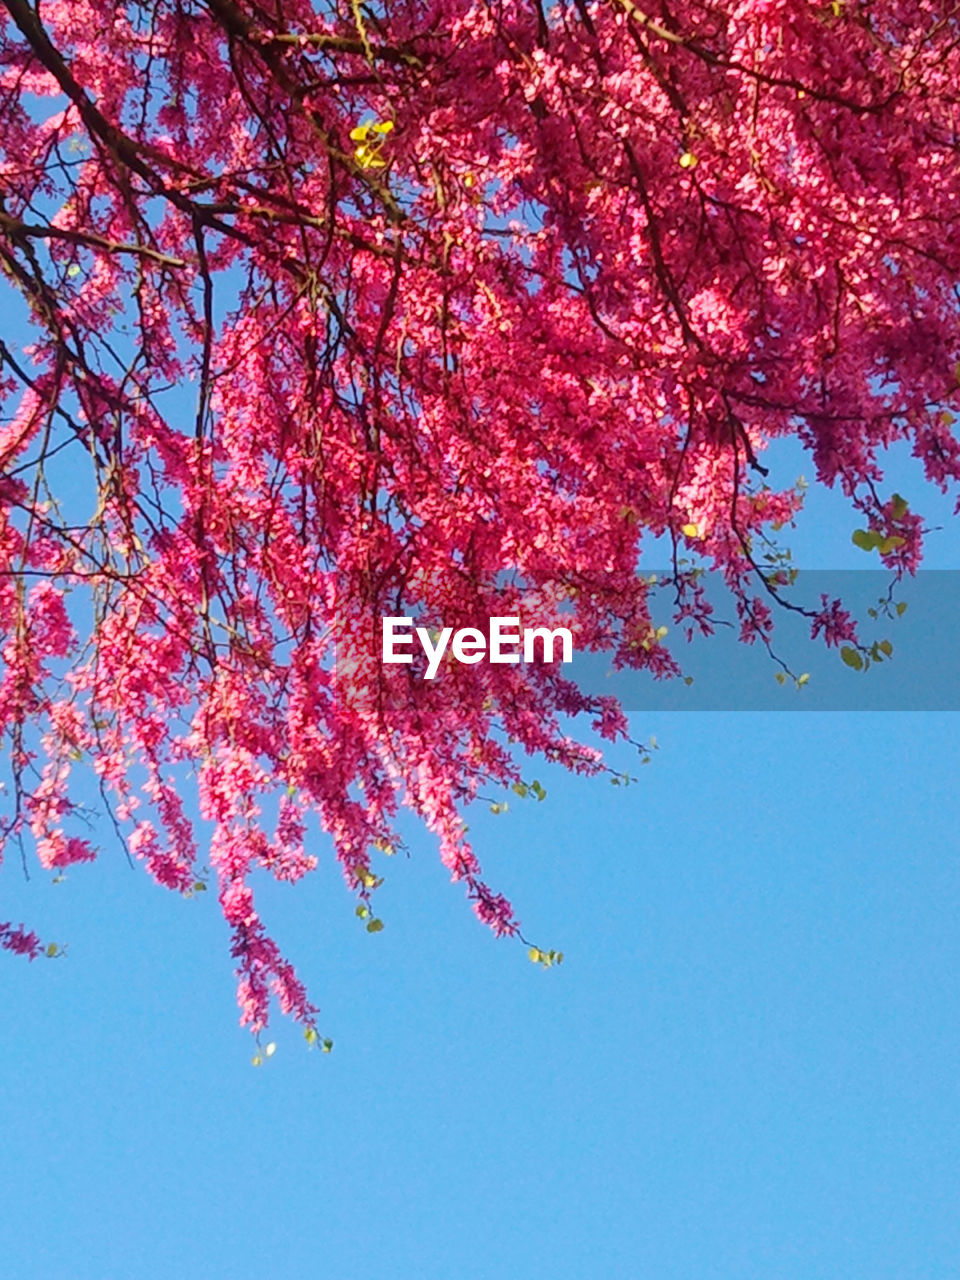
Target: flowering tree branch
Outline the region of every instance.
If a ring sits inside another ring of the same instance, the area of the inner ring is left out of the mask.
[[[381,616],[466,628],[516,613],[530,626],[570,625],[578,645],[656,677],[679,670],[653,619],[654,588],[637,569],[641,548],[660,537],[671,547],[675,615],[712,625],[689,559],[718,568],[737,605],[743,639],[769,646],[776,603],[806,614],[813,634],[831,644],[856,637],[841,601],[799,604],[765,568],[764,549],[802,506],[800,487],[774,487],[767,449],[779,439],[799,439],[823,484],[839,486],[867,525],[862,537],[895,574],[914,570],[922,553],[922,516],[883,488],[882,451],[905,440],[935,487],[955,486],[960,468],[953,409],[959,390],[960,197],[957,15],[939,0],[750,0],[637,5],[631,0],[445,0],[371,6],[356,0],[153,0],[104,6],[89,0],[0,0],[0,271],[23,316],[0,340],[0,720],[11,776],[1,835],[55,874],[98,853],[78,821],[77,768],[91,769],[119,839],[162,885],[190,895],[211,871],[233,942],[243,1020],[259,1032],[274,996],[318,1044],[313,1003],[257,913],[256,873],[295,881],[314,868],[322,829],[367,922],[404,804],[423,819],[480,917],[501,935],[519,932],[510,903],[486,885],[464,824],[465,807],[492,787],[523,787],[524,753],[593,774],[605,768],[598,746],[569,736],[570,716],[610,741],[628,734],[614,700],[587,695],[556,666],[445,665],[435,681],[377,659]],[[6,925],[0,946],[34,955],[39,939]]]

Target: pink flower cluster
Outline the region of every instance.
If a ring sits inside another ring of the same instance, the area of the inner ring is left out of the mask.
[[[211,879],[231,933],[243,1022],[262,1029],[272,1000],[312,1029],[316,1010],[258,914],[257,887],[267,877],[297,882],[331,849],[365,920],[407,807],[422,819],[477,915],[499,935],[518,931],[511,905],[487,885],[463,820],[471,801],[524,783],[523,759],[539,757],[589,775],[605,768],[597,746],[571,737],[573,719],[607,742],[625,737],[627,721],[613,700],[588,696],[559,667],[446,664],[430,682],[377,659],[383,615],[471,628],[496,615],[572,630],[576,652],[599,650],[653,678],[677,672],[677,658],[652,622],[651,583],[638,569],[641,551],[660,538],[676,563],[677,623],[709,635],[711,614],[688,562],[719,568],[736,600],[743,641],[768,644],[777,612],[757,582],[756,550],[796,517],[803,493],[768,478],[779,440],[800,441],[821,483],[840,486],[892,572],[912,572],[922,551],[923,519],[883,482],[883,452],[904,441],[935,487],[955,486],[960,468],[954,416],[960,391],[956,282],[960,275],[960,49],[950,8],[936,0],[830,4],[775,0],[655,5],[408,0],[361,26],[350,7],[281,0],[203,5],[7,0],[0,18],[0,255],[4,289],[19,289],[31,333],[25,347],[0,351],[0,727],[11,763],[0,837],[31,841],[45,869],[86,861],[116,835],[162,886],[193,895]],[[839,601],[822,601],[810,629],[830,646],[852,639],[853,623]],[[103,831],[84,833],[75,770],[85,769],[101,791]],[[35,935],[2,926],[2,947],[36,955]]]

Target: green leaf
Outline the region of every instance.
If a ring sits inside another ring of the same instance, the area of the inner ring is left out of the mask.
[[[885,639],[880,641],[878,647],[887,657],[891,656],[893,651],[893,647],[890,641]]]
[[[883,539],[879,544],[878,548],[881,555],[889,555],[895,550],[904,545],[906,541],[904,537],[897,535],[892,535]]]
[[[908,606],[906,601],[899,601],[896,606],[896,612],[898,616],[902,616],[906,611]]]
[[[805,672],[800,675],[797,679],[797,686],[802,687],[808,683],[810,679],[810,673]]]
[[[786,675],[782,671],[778,671],[774,673],[774,677],[779,685],[784,685],[786,680]]]
[[[384,926],[383,922],[377,918],[372,918],[366,925],[367,932],[372,933],[377,933],[383,930]]]
[[[894,493],[892,499],[892,515],[895,520],[901,520],[908,510],[908,502],[898,493]]]
[[[859,549],[869,552],[879,546],[883,539],[881,534],[874,530],[858,529],[852,533],[852,541]]]
[[[859,651],[855,648],[851,646],[845,646],[840,650],[840,655],[844,663],[855,670],[861,670],[864,664],[863,659]]]

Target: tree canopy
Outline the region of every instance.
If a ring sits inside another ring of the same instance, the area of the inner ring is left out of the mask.
[[[792,436],[810,453],[818,483],[841,488],[864,527],[861,536],[894,572],[912,572],[922,556],[923,517],[883,484],[883,450],[907,440],[931,484],[946,490],[960,475],[954,420],[960,361],[960,16],[942,0],[671,0],[261,0],[0,0],[0,262],[4,279],[0,447],[0,721],[11,765],[1,835],[50,872],[96,857],[71,775],[92,770],[113,835],[164,887],[191,894],[209,866],[232,938],[243,1021],[259,1032],[273,997],[317,1039],[316,1008],[256,910],[254,872],[295,881],[317,865],[315,821],[331,842],[367,926],[402,804],[422,818],[481,919],[502,935],[519,931],[511,905],[484,881],[462,815],[484,787],[530,787],[519,762],[525,752],[588,773],[605,768],[596,739],[627,736],[627,719],[613,699],[588,696],[556,666],[448,666],[434,682],[377,658],[381,615],[472,625],[498,614],[573,628],[577,646],[660,676],[678,669],[651,617],[649,580],[637,570],[640,549],[659,537],[670,547],[678,611],[710,628],[687,555],[723,574],[747,641],[770,637],[777,589],[759,553],[801,509],[803,489],[769,483],[767,446]],[[809,613],[811,631],[829,644],[857,642],[842,601],[825,601]],[[0,946],[34,955],[43,945],[32,930],[0,927]],[[588,742],[571,737],[571,717],[585,717]]]

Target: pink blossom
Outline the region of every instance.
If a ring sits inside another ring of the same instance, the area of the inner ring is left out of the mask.
[[[511,904],[487,886],[464,820],[471,803],[515,787],[529,758],[597,775],[603,743],[626,737],[623,710],[546,666],[448,664],[431,683],[380,662],[372,642],[384,614],[468,628],[497,615],[571,628],[576,648],[664,679],[679,672],[672,636],[661,644],[641,557],[655,545],[723,576],[746,643],[771,644],[778,611],[759,582],[756,556],[801,513],[803,487],[775,483],[776,442],[794,440],[880,541],[892,572],[913,573],[923,552],[923,493],[888,497],[882,461],[897,445],[912,450],[930,486],[956,491],[960,465],[956,280],[960,278],[959,43],[931,4],[876,0],[869,13],[801,0],[742,0],[709,8],[677,0],[662,31],[629,4],[388,5],[364,36],[332,7],[295,3],[215,5],[158,5],[148,43],[138,5],[46,0],[40,8],[11,3],[0,33],[3,288],[19,288],[30,340],[0,362],[0,716],[14,778],[0,820],[48,870],[91,860],[115,834],[160,885],[190,895],[211,875],[231,938],[242,1021],[258,1032],[274,1004],[310,1028],[317,1012],[258,911],[259,878],[298,882],[328,854],[364,910],[391,866],[402,806],[418,816],[476,915],[498,935],[518,932]],[[682,632],[711,634],[713,616],[695,577],[683,570],[674,616]],[[822,600],[810,632],[830,647],[855,639],[854,620],[839,601]],[[105,830],[88,839],[75,773],[96,782]],[[33,956],[36,935],[2,926],[0,945]]]

